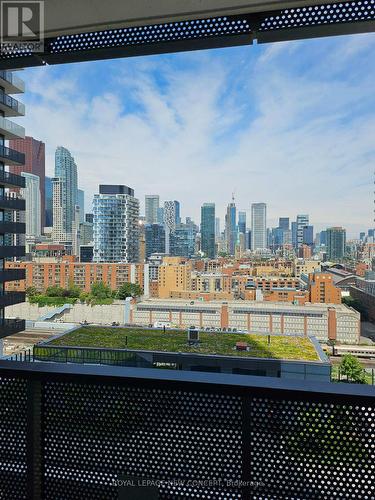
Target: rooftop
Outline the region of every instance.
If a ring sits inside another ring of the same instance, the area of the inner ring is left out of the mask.
[[[135,328],[114,328],[90,326],[80,328],[62,335],[50,341],[48,345],[79,347],[87,347],[142,350],[170,352],[181,352],[201,354],[215,354],[229,356],[236,356],[311,361],[321,361],[312,342],[308,337],[279,336],[275,335],[270,335],[270,345],[268,345],[268,336],[259,334],[233,334],[200,332],[200,346],[192,346],[187,344],[187,331],[177,330],[163,330]],[[234,349],[237,342],[246,342],[251,349],[247,351],[238,351]]]

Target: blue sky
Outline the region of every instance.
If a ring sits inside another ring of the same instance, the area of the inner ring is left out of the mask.
[[[249,211],[251,202],[267,202],[269,226],[275,225],[278,216],[295,217],[297,213],[309,213],[311,221],[319,230],[328,225],[344,225],[351,236],[373,224],[373,173],[375,169],[375,34],[369,34],[167,55],[38,68],[25,70],[27,115],[24,121],[27,133],[46,143],[47,174],[53,174],[55,147],[62,144],[73,152],[79,169],[79,183],[86,193],[86,209],[90,210],[91,200],[100,183],[122,183],[133,187],[143,206],[144,194],[160,194],[161,199],[179,199],[183,216],[191,216],[198,222],[202,202],[216,202],[218,215],[223,220],[226,206],[234,192],[238,209]]]

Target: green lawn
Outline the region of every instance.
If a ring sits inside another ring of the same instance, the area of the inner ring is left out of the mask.
[[[271,336],[271,342],[269,346],[267,335],[251,334],[238,334],[200,333],[200,347],[188,346],[187,341],[187,332],[175,330],[169,330],[165,332],[158,330],[127,328],[83,327],[48,343],[50,345],[111,348],[117,349],[126,348],[138,350],[154,350],[170,352],[192,352],[206,354],[214,354],[257,357],[264,358],[288,359],[318,361],[319,358],[312,343],[308,338],[280,336]],[[234,347],[237,341],[246,341],[251,348],[250,351],[235,351]],[[129,342],[126,346],[126,336]]]

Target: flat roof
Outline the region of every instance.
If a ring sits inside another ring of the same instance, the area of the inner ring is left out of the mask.
[[[258,334],[237,334],[200,332],[200,346],[190,346],[187,341],[187,330],[168,329],[164,331],[159,329],[131,328],[118,328],[89,326],[79,328],[61,335],[43,344],[45,345],[58,346],[125,349],[180,353],[190,353],[211,355],[215,354],[227,356],[293,360],[300,361],[321,361],[320,357],[313,343],[310,338],[301,336],[270,335],[270,344],[268,344],[268,335]],[[248,351],[238,351],[234,348],[237,342],[246,342],[250,348]]]

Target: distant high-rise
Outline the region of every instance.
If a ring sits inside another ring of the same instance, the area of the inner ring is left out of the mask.
[[[320,232],[320,245],[327,245],[327,230],[326,232],[325,230]]]
[[[157,224],[158,222],[159,197],[159,195],[146,195],[145,198],[145,223],[148,224]]]
[[[239,211],[238,214],[238,232],[244,234],[246,233],[246,212],[244,211]]]
[[[215,258],[215,203],[204,203],[201,209],[201,250],[204,254],[206,256],[211,259]]]
[[[85,220],[85,197],[84,190],[80,189],[78,189],[77,196],[77,205],[79,206],[80,212],[80,222],[84,222]]]
[[[25,172],[21,172],[21,176],[25,178],[25,188],[21,188],[21,195],[26,201],[25,221],[26,223],[26,238],[32,238],[39,237],[41,234],[41,217],[40,213],[41,209],[41,199],[40,180],[39,176]]]
[[[163,214],[164,218],[165,236],[166,241],[165,246],[165,252],[168,253],[170,252],[170,235],[175,231],[176,227],[180,222],[180,205],[178,201],[174,200],[164,201],[164,207]]]
[[[312,225],[308,225],[303,228],[303,244],[306,245],[312,246],[314,242],[313,226]]]
[[[215,219],[215,236],[216,240],[220,239],[220,219],[221,218],[217,217]]]
[[[296,247],[298,248],[304,244],[304,227],[308,226],[309,224],[309,216],[306,214],[299,214],[298,216],[297,214],[296,225]]]
[[[145,224],[145,243],[146,251],[145,249],[146,258],[148,258],[154,253],[165,253],[165,230],[163,225],[157,224]]]
[[[45,177],[45,226],[48,227],[52,227],[53,225],[53,185],[52,178],[48,177]]]
[[[289,217],[280,217],[279,220],[279,228],[285,230],[289,230],[289,226],[290,220],[289,222]]]
[[[235,247],[237,239],[236,213],[236,206],[233,197],[233,201],[227,206],[227,210],[225,218],[225,238],[227,250],[228,254],[233,255],[235,254]]]
[[[66,148],[60,146],[56,149],[55,156],[55,175],[53,187],[53,238],[55,241],[68,242],[72,240],[72,226],[75,216],[75,208],[77,204],[77,196],[78,192],[77,185],[77,166],[71,154]],[[60,220],[56,219],[57,216]]]
[[[93,229],[94,245],[94,262],[138,262],[139,256],[139,200],[134,197],[134,190],[126,186],[120,185],[99,185],[99,194],[94,195],[93,205],[94,225]]]
[[[251,235],[252,240],[251,245],[251,249],[254,251],[259,249],[263,249],[267,248],[267,237],[266,214],[266,203],[253,203],[251,206]]]
[[[327,228],[326,232],[327,244],[327,257],[329,261],[335,261],[343,259],[345,254],[346,236],[346,232],[344,228],[340,227],[330,227],[332,228]]]
[[[40,180],[40,207],[39,212],[41,220],[41,225],[42,229],[46,225],[45,218],[45,209],[44,211],[45,203],[45,144],[41,141],[37,140],[30,136],[26,136],[25,138],[9,139],[9,147],[18,151],[25,155],[25,163],[23,166],[13,165],[9,166],[9,171],[16,174],[21,175],[21,172],[30,173],[38,176]]]
[[[169,252],[171,256],[178,256],[183,257],[190,258],[194,255],[195,251],[195,240],[197,232],[197,227],[193,224],[183,224],[181,223],[176,225],[174,231],[170,233]]]

